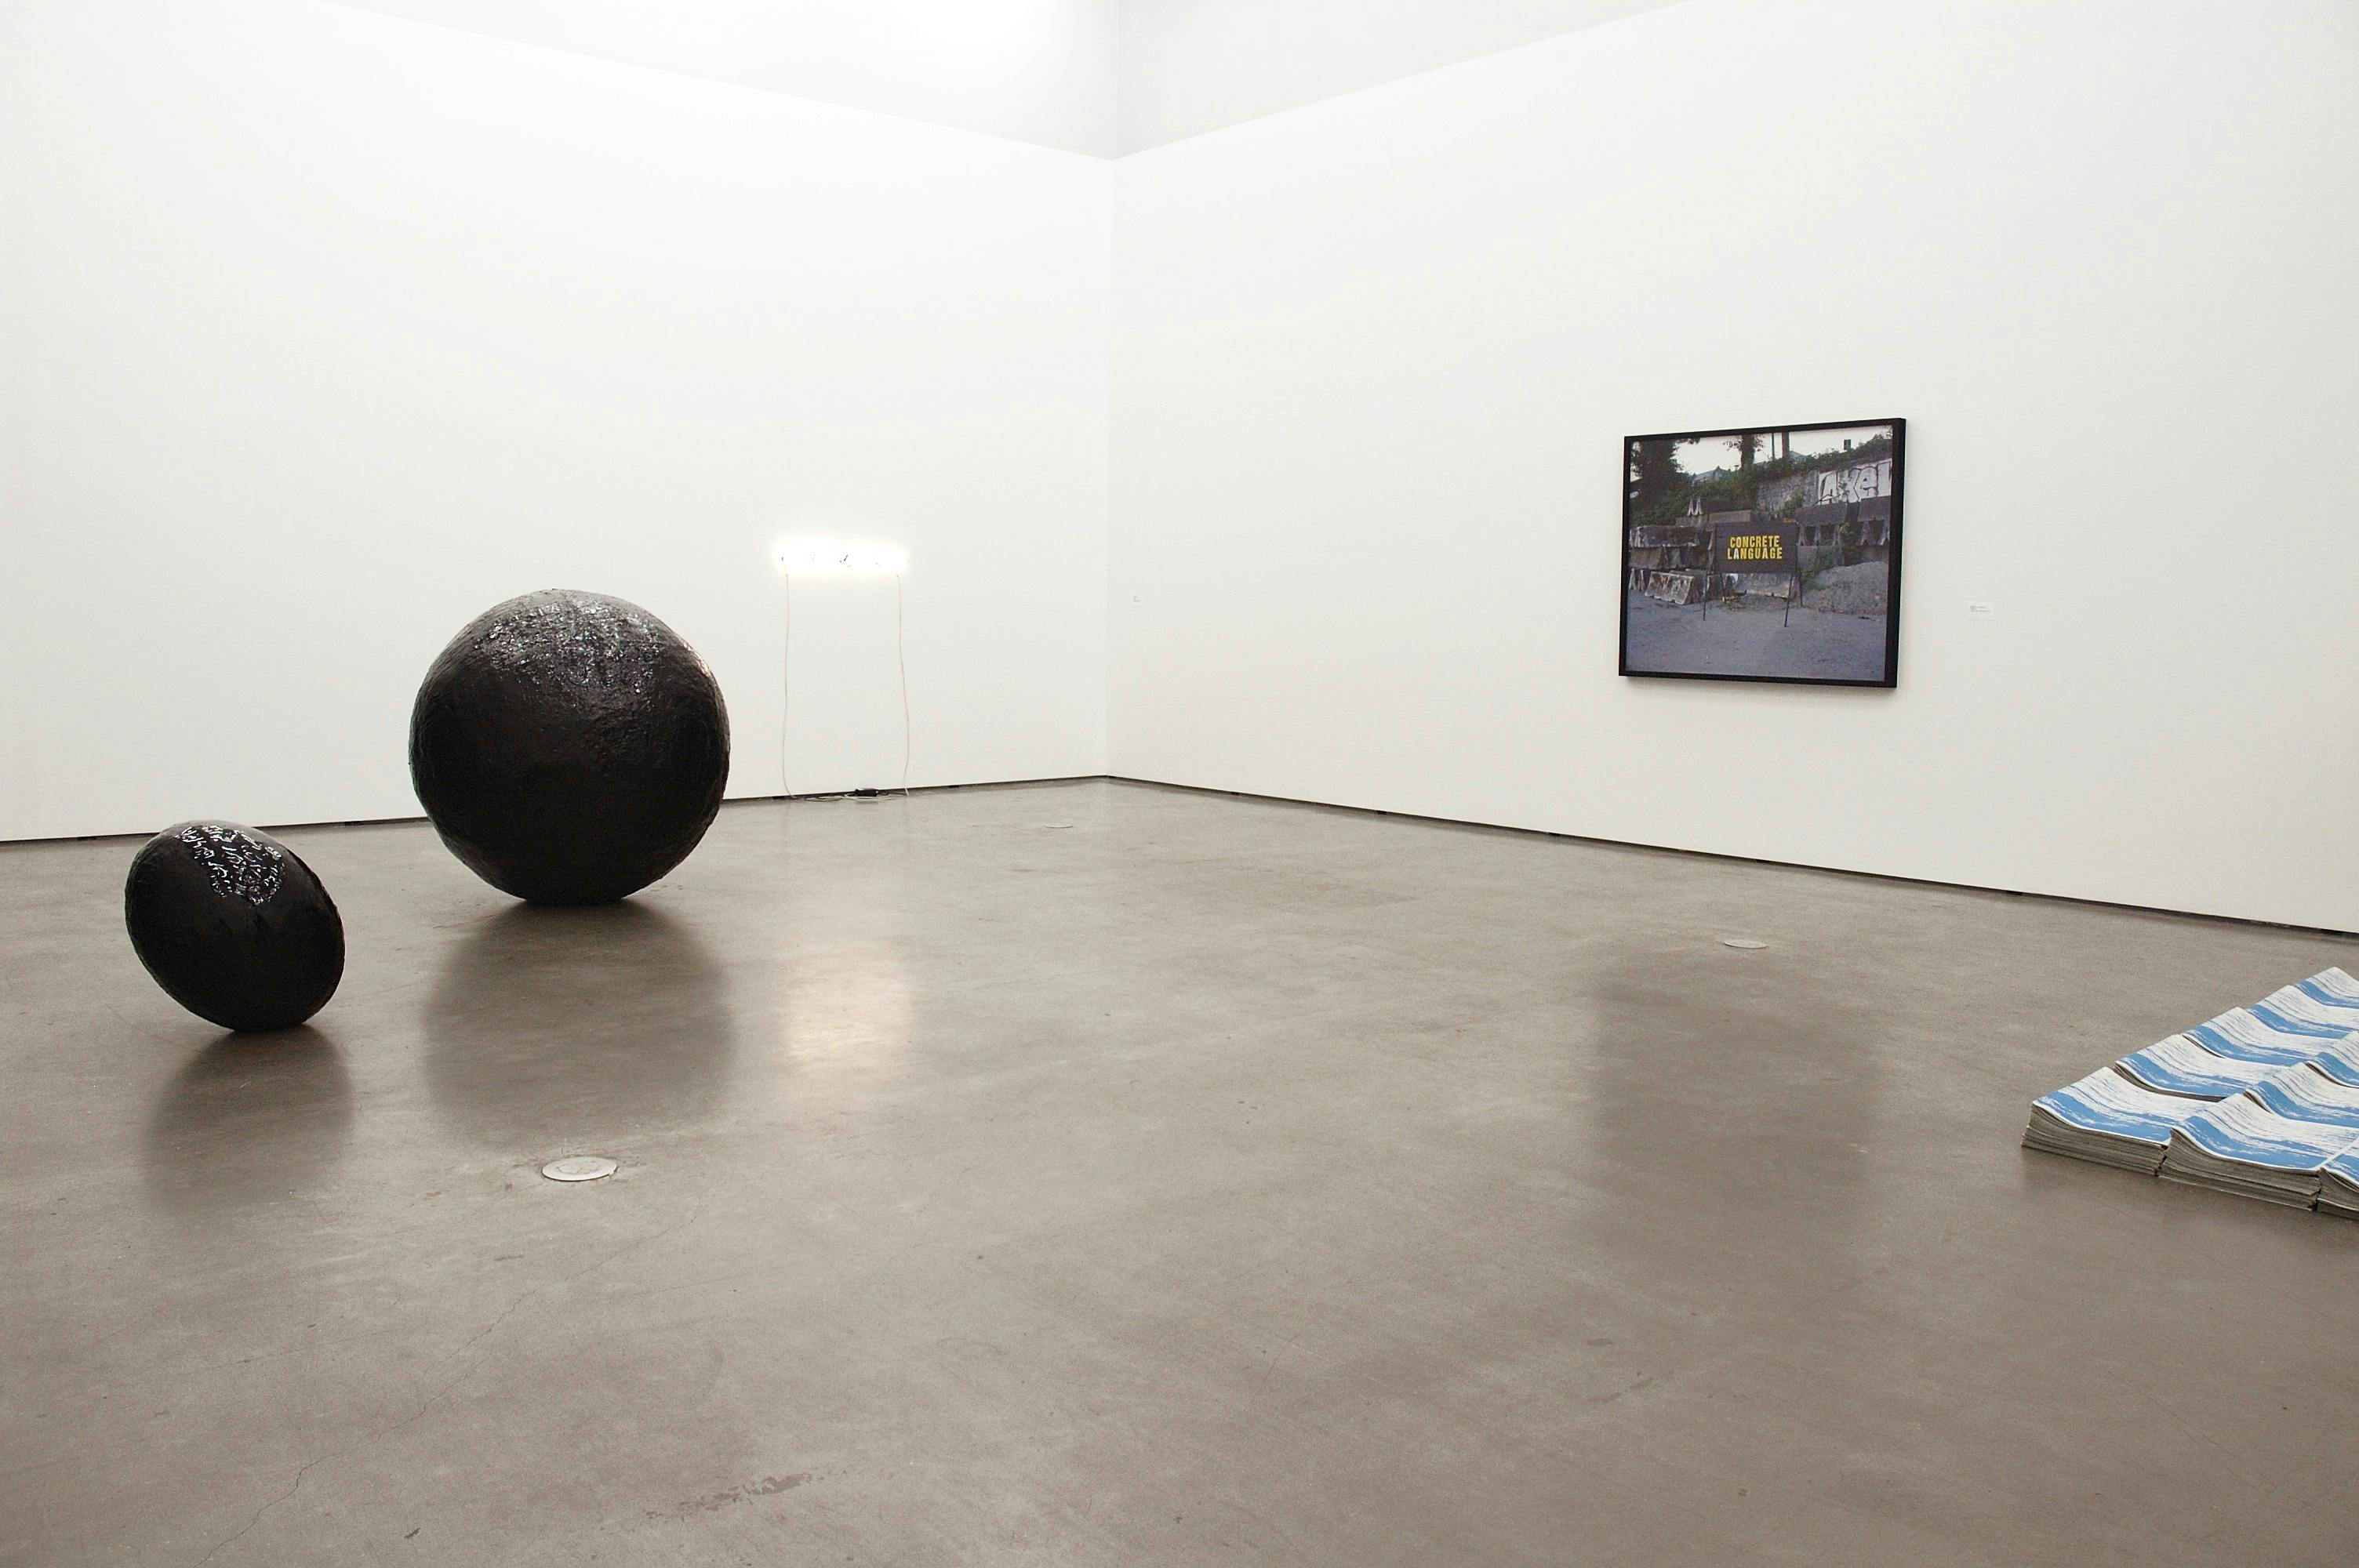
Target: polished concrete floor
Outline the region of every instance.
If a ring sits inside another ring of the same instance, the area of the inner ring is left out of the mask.
[[[2343,1564],[2359,1560],[2359,1227],[2022,1152],[2027,1100],[2153,1037],[2332,962],[2359,968],[2352,940],[1093,782],[728,810],[679,873],[623,907],[538,912],[496,896],[412,824],[288,833],[341,901],[352,951],[342,991],[308,1031],[238,1040],[177,1011],[137,968],[118,924],[126,840],[0,849],[0,1563],[31,1564],[1409,1563]],[[604,1184],[547,1183],[540,1162],[578,1151],[622,1162]]]

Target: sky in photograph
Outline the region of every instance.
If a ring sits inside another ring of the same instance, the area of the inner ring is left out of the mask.
[[[1690,476],[1738,468],[1741,460],[1734,438],[1722,437],[1676,442],[1679,469]],[[1888,424],[1794,432],[1789,449],[1795,456],[1810,456],[1842,449],[1848,439],[1854,447],[1891,430]],[[1766,460],[1771,453],[1766,435],[1756,448],[1756,460]]]

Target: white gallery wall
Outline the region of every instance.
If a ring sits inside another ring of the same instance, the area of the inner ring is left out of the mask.
[[[913,784],[1103,773],[1109,164],[1102,159],[432,27],[315,0],[8,0],[0,14],[0,495],[8,551],[0,578],[0,838],[145,830],[201,814],[266,824],[417,815],[404,752],[410,699],[426,665],[459,626],[505,596],[555,585],[614,592],[646,605],[697,645],[720,676],[736,733],[733,795],[778,794],[784,593],[770,555],[780,537],[820,535],[904,545]],[[788,780],[796,793],[900,783],[903,730],[890,583],[797,586]]]
[[[1783,860],[2359,929],[2357,549],[2340,471],[2359,416],[2359,329],[2343,296],[2359,223],[2359,10],[2342,0],[1495,1],[1459,7],[1134,0],[1121,7],[1127,129],[1164,136],[1248,112],[1264,116],[1113,161],[1065,150],[1105,131],[1104,6],[992,0],[939,33],[910,31],[948,2],[641,8],[615,0],[9,0],[0,6],[0,838],[147,830],[200,813],[268,824],[415,815],[403,748],[416,680],[453,631],[502,597],[552,585],[622,593],[671,621],[715,665],[735,723],[734,796],[898,784],[906,652],[912,784],[1114,773]],[[1888,692],[1626,681],[1614,675],[1621,438],[1638,431],[1896,416],[1910,420],[1900,688]],[[818,535],[907,546],[908,581],[797,585],[789,673],[776,543]],[[934,91],[954,77],[1000,135],[963,130]],[[736,64],[663,51],[735,39]]]
[[[1122,0],[1120,6],[1119,148],[1126,154],[1500,50],[1661,7],[1680,0]],[[483,0],[382,0],[391,4],[473,5]],[[503,0],[506,4],[556,4],[559,0]]]
[[[1103,157],[1116,151],[1116,75],[1122,7],[1117,0],[340,0],[350,5],[617,60],[819,99]]]
[[[2359,548],[2344,472],[2359,420],[2359,319],[2348,297],[2359,232],[2359,10],[2343,0],[1695,0],[1140,153],[1117,164],[1110,757],[1117,774],[1748,856],[2347,929],[2359,926]],[[1626,680],[1615,676],[1621,438],[1660,429],[1896,416],[1910,421],[1899,686],[1894,692]]]

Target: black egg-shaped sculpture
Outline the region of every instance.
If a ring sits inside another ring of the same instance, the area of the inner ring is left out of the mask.
[[[167,829],[145,844],[133,860],[125,892],[125,922],[136,954],[164,990],[190,1011],[231,1030],[257,1031],[290,1027],[312,1016],[334,995],[343,969],[344,944],[339,911],[317,877],[293,851],[266,834],[233,823],[192,820]]]
[[[506,600],[463,628],[430,666],[415,701],[408,755],[415,791],[445,844],[491,885],[523,900],[557,905],[603,903],[622,899],[669,872],[695,848],[718,811],[728,774],[729,729],[719,684],[693,649],[660,620],[626,600],[575,590],[546,590]]]

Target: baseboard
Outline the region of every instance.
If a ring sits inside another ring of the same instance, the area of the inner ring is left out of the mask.
[[[2313,934],[2343,940],[2359,940],[2359,932],[2033,892],[2017,889],[1845,869],[1527,827],[1164,781],[1111,773],[917,786],[879,792],[877,798],[979,790],[1038,788],[1102,782],[1186,794],[1242,799],[1274,805],[1422,823],[1483,832],[1523,836],[1652,853],[1804,871],[1821,875],[1943,889],[1997,897],[2021,898],[2145,915]],[[320,827],[362,827],[423,823],[423,816],[259,825],[271,833]],[[744,795],[723,800],[723,810],[735,806],[862,798],[846,790],[788,795]],[[0,849],[21,845],[145,839],[147,832],[0,841]]]
[[[2359,939],[2359,932],[2014,889],[1862,871],[1519,827],[1474,820],[1342,805],[1302,798],[1188,784],[1111,773],[1104,776],[1111,782],[1187,794],[1218,795],[1278,805],[1431,824],[1492,833],[1519,835],[1654,853],[1805,871],[1821,875],[1943,889],[2000,897],[2021,898],[2147,915],[2312,934],[2343,939]]]
[[[878,798],[964,790],[1039,787],[1107,780],[1110,775],[1101,774],[1053,775],[1032,778],[915,786],[907,791],[897,788],[878,791]],[[351,819],[314,819],[288,822],[264,822],[247,825],[273,834],[319,827],[363,827],[421,824],[427,820],[422,813],[381,817]],[[105,834],[61,835],[0,839],[0,850],[13,846],[107,841],[144,841],[159,828]],[[723,809],[735,805],[770,803],[785,800],[810,801],[856,798],[852,791],[832,791],[782,795],[752,795],[724,797]]]

